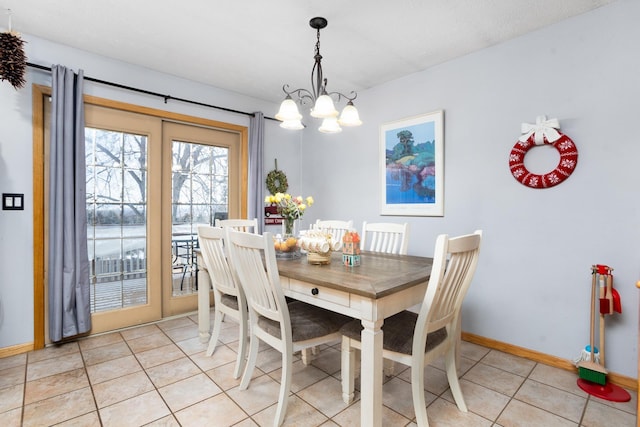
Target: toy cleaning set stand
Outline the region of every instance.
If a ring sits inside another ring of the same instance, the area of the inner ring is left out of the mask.
[[[619,294],[613,287],[613,269],[605,265],[593,265],[592,270],[592,281],[590,315],[590,343],[583,351],[581,357],[575,362],[579,372],[578,386],[584,391],[592,395],[609,401],[622,402],[630,401],[631,397],[627,391],[618,386],[607,381],[606,376],[608,372],[605,368],[605,316],[614,314],[614,312],[621,313],[621,306]],[[599,343],[600,352],[595,346],[595,336],[596,322],[599,327]],[[596,317],[596,307],[598,303],[599,317]]]

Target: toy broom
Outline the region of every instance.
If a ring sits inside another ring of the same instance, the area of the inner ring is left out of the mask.
[[[579,378],[599,384],[604,385],[606,382],[606,377],[607,371],[603,365],[595,362],[594,350],[595,348],[595,324],[596,320],[595,313],[596,287],[596,266],[592,266],[592,281],[590,313],[590,356],[589,360],[583,360],[578,363]],[[602,341],[600,345],[602,349]]]
[[[622,312],[620,296],[613,287],[613,269],[605,265],[593,265],[592,270],[593,278],[592,282],[591,301],[590,351],[577,365],[579,372],[578,386],[584,391],[599,398],[616,402],[626,402],[632,399],[630,394],[623,388],[607,380],[607,371],[605,367],[605,316]],[[600,351],[600,359],[595,354],[594,339],[596,318],[595,314],[597,297],[599,303]],[[596,274],[598,274],[600,283],[599,295],[596,296]]]

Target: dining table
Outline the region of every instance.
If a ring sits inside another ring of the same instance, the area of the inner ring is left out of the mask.
[[[361,406],[361,426],[382,426],[383,338],[382,326],[384,319],[422,302],[428,284],[433,258],[408,255],[395,255],[362,251],[360,255],[360,265],[348,266],[344,264],[341,251],[333,253],[329,263],[318,265],[309,263],[305,254],[296,259],[278,259],[277,264],[282,288],[286,296],[361,320],[363,328],[361,335],[361,384],[360,388]],[[198,290],[198,318],[200,339],[204,342],[209,340],[210,316],[209,276],[202,273]],[[348,403],[352,397],[343,394],[343,400]]]

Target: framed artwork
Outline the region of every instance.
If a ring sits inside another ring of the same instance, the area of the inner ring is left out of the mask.
[[[444,180],[443,161],[444,157],[443,124],[443,110],[433,112],[380,125],[381,215],[420,216],[444,216]]]

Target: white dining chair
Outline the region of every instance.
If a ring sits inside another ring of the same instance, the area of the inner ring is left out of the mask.
[[[467,407],[459,383],[457,369],[457,350],[460,339],[460,310],[465,296],[474,275],[477,265],[482,232],[478,230],[473,234],[450,238],[446,235],[439,235],[436,240],[433,262],[429,281],[421,309],[418,314],[405,310],[384,320],[383,328],[383,357],[411,367],[411,383],[414,409],[418,426],[428,427],[424,382],[424,369],[427,364],[444,354],[448,382],[455,401],[460,411],[467,412]],[[355,369],[355,355],[354,348],[360,349],[361,323],[357,319],[342,327],[342,382],[343,398],[346,403],[352,402],[354,395]]]
[[[408,241],[409,223],[393,223],[391,222],[369,223],[364,220],[362,228],[361,243],[361,249],[374,252],[406,255],[408,250]]]
[[[320,220],[318,219],[314,225],[313,223],[312,229],[316,230],[320,230],[331,235],[334,241],[342,241],[342,238],[346,232],[352,230],[353,226],[353,221],[351,220],[346,221],[342,220]]]
[[[387,222],[371,223],[363,221],[361,240],[361,249],[372,252],[393,254],[406,255],[408,251],[408,241],[409,223],[397,223]],[[386,376],[392,376],[395,371],[395,363],[387,358],[384,362],[384,372]],[[418,312],[420,305],[411,308],[411,311]]]
[[[240,385],[240,391],[248,388],[255,367],[260,340],[282,353],[282,366],[281,383],[274,423],[275,427],[281,425],[285,417],[291,383],[293,356],[294,352],[325,343],[338,342],[340,338],[340,328],[352,318],[299,301],[293,301],[287,304],[280,282],[271,232],[260,235],[239,232],[226,228],[226,242],[228,247],[232,269],[236,270],[241,285],[246,295],[249,308],[250,344],[246,367]]]
[[[244,369],[248,342],[248,312],[246,299],[233,270],[229,267],[224,242],[225,233],[223,228],[204,226],[198,226],[198,238],[203,261],[212,286],[214,298],[214,319],[213,328],[207,350],[206,355],[211,356],[215,350],[221,330],[222,322],[225,317],[230,317],[239,323],[238,352],[234,373],[234,378],[239,378]]]
[[[238,231],[253,233],[258,233],[258,224],[257,217],[253,219],[229,219],[223,220],[215,219],[215,227],[230,227]]]

